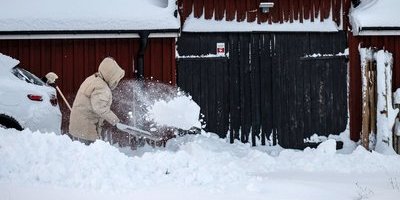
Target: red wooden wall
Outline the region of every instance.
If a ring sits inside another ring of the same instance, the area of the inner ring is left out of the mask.
[[[341,8],[344,11],[343,16],[347,16],[347,12],[350,7],[350,0],[178,0],[180,11],[179,9],[183,21],[192,13],[198,18],[204,15],[205,19],[212,19],[213,17],[217,20],[221,20],[225,18],[227,21],[231,21],[235,19],[238,21],[245,21],[252,22],[256,21],[259,23],[266,22],[270,23],[274,22],[275,23],[292,22],[295,20],[301,21],[310,19],[313,22],[319,15],[321,21],[328,18],[332,9],[332,18],[339,26],[340,22]],[[275,4],[269,13],[262,13],[259,8],[260,2],[272,2]]]
[[[354,36],[349,32],[348,41],[349,45],[350,65],[350,88],[349,99],[350,121],[350,127],[351,139],[355,141],[359,140],[362,126],[362,107],[361,84],[362,83],[361,76],[361,68],[360,57],[358,49],[359,45],[362,47],[375,47],[379,49],[385,49],[392,53],[394,62],[393,65],[393,91],[400,87],[400,36]]]
[[[130,79],[134,77],[134,65],[139,49],[139,39],[76,39],[54,40],[0,40],[0,52],[13,57],[21,61],[20,65],[40,77],[52,71],[59,75],[59,79],[57,83],[65,95],[69,103],[72,105],[76,93],[84,79],[96,72],[99,64],[107,56],[112,56],[120,66],[124,68],[126,72],[125,79]],[[144,74],[146,78],[152,78],[165,83],[176,84],[175,38],[159,38],[155,39],[151,38],[146,49],[144,61]],[[69,110],[59,96],[59,102],[62,113],[62,130],[66,131],[68,126],[69,118]]]
[[[126,72],[125,78],[133,78],[134,66],[134,62],[137,58],[137,53],[139,49],[139,39],[66,39],[64,40],[0,40],[0,52],[13,57],[21,61],[21,65],[35,74],[40,77],[52,70],[59,75],[58,86],[66,93],[75,93],[85,78],[96,72],[99,64],[107,56],[112,56]],[[157,39],[150,39],[145,54],[145,77],[152,77],[157,80],[167,83],[175,84],[176,80],[175,73],[176,69],[175,58],[175,38],[169,38],[165,39],[159,38]]]

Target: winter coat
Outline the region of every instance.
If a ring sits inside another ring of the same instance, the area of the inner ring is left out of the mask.
[[[115,88],[126,72],[120,68],[116,61],[111,58],[105,58],[99,66],[98,72],[87,78],[81,85],[78,91],[72,107],[72,109],[70,117],[69,132],[72,136],[86,140],[93,141],[100,138],[101,129],[104,119],[112,125],[116,125],[119,121],[118,117],[110,110],[112,99],[112,94],[111,90]]]

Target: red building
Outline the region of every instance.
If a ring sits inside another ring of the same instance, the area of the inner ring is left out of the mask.
[[[359,140],[362,127],[362,119],[361,74],[361,68],[359,47],[366,48],[370,47],[379,49],[384,49],[393,54],[393,69],[392,86],[393,92],[400,87],[400,24],[397,19],[398,17],[398,12],[397,8],[400,4],[396,1],[389,1],[383,0],[378,2],[373,2],[353,1],[355,8],[351,9],[350,19],[352,28],[348,35],[350,66],[350,86],[349,101],[351,138],[355,141]]]

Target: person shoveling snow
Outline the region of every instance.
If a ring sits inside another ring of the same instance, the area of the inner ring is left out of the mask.
[[[113,58],[107,57],[100,64],[97,72],[86,79],[81,85],[73,104],[70,117],[69,132],[72,139],[80,141],[88,145],[89,144],[100,138],[101,131],[104,120],[114,126],[121,121],[110,108],[112,103],[112,94],[111,90],[115,89],[119,82],[124,77],[125,73]]]
[[[116,88],[125,73],[114,59],[108,57],[103,60],[99,66],[98,72],[86,79],[79,88],[78,92],[73,104],[70,117],[69,132],[69,136],[74,140],[80,141],[88,145],[98,139],[102,139],[102,130],[104,120],[124,133],[132,136],[138,139],[143,138],[147,139],[153,142],[160,142],[165,145],[165,142],[176,135],[181,135],[200,132],[200,124],[198,120],[200,109],[196,103],[186,96],[181,96],[173,99],[167,102],[161,100],[157,102],[153,102],[154,104],[150,109],[151,117],[150,121],[165,127],[169,127],[168,130],[148,127],[151,132],[133,126],[122,124],[120,118],[111,110],[111,106],[113,97],[112,91]],[[171,120],[165,121],[166,118],[171,118],[171,114],[175,116],[175,122],[171,124]],[[125,107],[115,113],[123,114],[128,108]],[[180,116],[180,112],[186,109],[184,116]],[[126,96],[128,92],[124,91],[122,95]],[[171,108],[179,108],[179,110],[175,110]],[[188,119],[191,122],[188,124]],[[194,120],[198,123],[193,123]]]

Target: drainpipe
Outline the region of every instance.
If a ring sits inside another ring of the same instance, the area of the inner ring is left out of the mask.
[[[138,53],[137,58],[137,65],[136,78],[139,79],[143,79],[144,77],[144,56],[148,41],[148,38],[150,33],[147,31],[143,31],[139,33],[140,39],[140,44]]]

